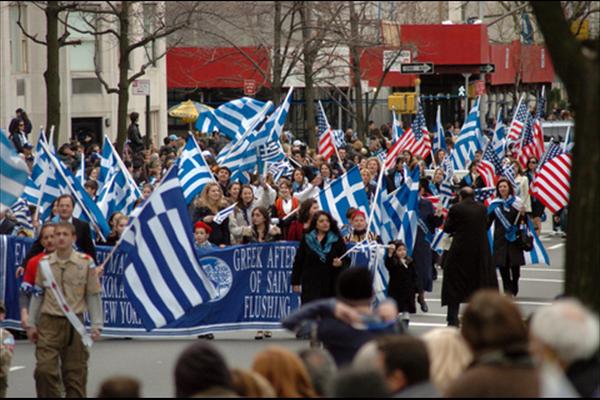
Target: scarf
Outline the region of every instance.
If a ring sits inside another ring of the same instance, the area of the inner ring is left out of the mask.
[[[317,231],[313,229],[306,237],[307,244],[311,250],[317,253],[321,262],[325,262],[328,254],[331,253],[332,245],[339,240],[337,235],[330,231],[328,233],[326,237],[326,242],[323,248],[321,244],[317,238]]]
[[[511,207],[516,209],[520,209],[520,201],[515,196],[510,196],[507,200],[503,200],[500,198],[495,199],[490,205],[488,210],[488,214],[494,213],[496,217],[503,227],[505,231],[505,239],[509,242],[514,242],[516,239],[517,230],[517,226],[511,221],[509,221],[502,211],[503,209],[508,212]]]

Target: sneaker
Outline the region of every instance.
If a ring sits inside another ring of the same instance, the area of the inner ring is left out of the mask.
[[[264,337],[267,338],[271,338],[272,336],[272,332],[270,331],[264,331]]]
[[[257,332],[254,339],[257,340],[262,340],[264,338],[264,334],[263,331],[257,331]]]

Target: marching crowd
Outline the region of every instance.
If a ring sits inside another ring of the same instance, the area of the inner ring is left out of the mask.
[[[524,168],[511,156],[503,161],[516,167],[515,187],[509,179],[499,178],[495,188],[496,205],[488,208],[477,199],[473,190],[485,187],[476,167],[483,153],[479,152],[464,177],[451,180],[455,196],[448,211],[436,198],[449,171],[442,168],[449,152],[439,149],[426,161],[407,152],[400,154],[382,182],[389,193],[403,185],[407,178],[405,171],[420,170],[418,211],[420,221],[412,257],[408,257],[406,244],[399,241],[388,242],[385,266],[389,272],[388,300],[374,308],[372,275],[364,268],[348,268],[347,244],[381,240],[368,229],[370,218],[358,209],[347,210],[348,226],[342,226],[327,212],[320,210],[314,195],[352,167],[359,166],[368,199],[373,200],[383,166],[379,154],[388,150],[391,134],[388,124],[378,128],[371,124],[366,145],[349,128],[345,133],[345,144],[329,161],[300,141],[282,134],[282,145],[295,168],[289,177],[252,176],[250,185],[231,181],[231,170],[216,163],[216,155],[228,142],[220,134],[194,134],[217,181],[207,184],[188,208],[199,253],[211,247],[285,240],[300,242],[291,277],[291,290],[300,294],[303,307],[282,321],[284,327],[315,343],[322,343],[326,350],[311,349],[297,355],[273,346],[258,354],[250,371],[230,369],[219,351],[208,342],[197,342],[181,354],[174,371],[176,396],[312,397],[325,396],[553,396],[600,395],[598,381],[592,378],[598,371],[598,318],[574,300],[561,300],[535,314],[527,325],[511,297],[518,295],[520,266],[525,264],[522,239],[512,228],[531,218],[539,235],[545,208],[528,192],[538,160],[532,157]],[[30,339],[38,340],[37,329],[61,330],[32,312],[52,315],[55,305],[32,300],[42,277],[37,267],[44,258],[60,264],[53,252],[88,267],[96,258],[96,245],[115,246],[131,217],[117,212],[110,217],[111,233],[104,241],[97,241],[90,225],[73,217],[74,201],[68,194],[56,198],[50,221],[38,222],[32,209],[34,232],[26,230],[5,211],[0,216],[0,233],[37,237],[18,274],[22,275],[21,319]],[[133,212],[134,216],[186,145],[186,138],[170,134],[160,147],[147,147],[137,125],[138,114],[132,113],[123,162],[143,194]],[[432,291],[438,265],[445,269],[441,303],[448,306],[448,329],[434,330],[421,339],[408,335],[409,317],[419,303],[422,312],[429,312],[424,293]],[[98,194],[100,147],[90,136],[58,147],[60,160],[75,172],[85,157],[85,189],[93,200]],[[22,109],[11,129],[11,139],[30,166],[33,160]],[[139,394],[139,382],[121,377],[104,383],[100,395]],[[86,396],[73,369],[85,366],[87,359],[73,362],[71,371],[62,370],[65,394]],[[61,388],[39,389],[55,377],[50,359],[45,368],[36,369],[37,393],[59,396]],[[453,238],[443,245],[443,254],[433,251],[426,235],[440,227]],[[98,293],[98,276],[88,277],[85,292],[68,294],[74,302]],[[500,269],[505,296],[481,288],[497,288],[496,268]],[[235,204],[235,211],[223,221],[216,219],[220,211]],[[493,252],[484,237],[494,221]],[[447,150],[452,150],[455,134],[450,127],[446,133]],[[459,305],[471,299],[457,330]],[[86,303],[94,322],[98,316],[96,302]],[[37,345],[61,353],[52,342]],[[563,231],[567,213],[556,218]],[[258,332],[256,338],[270,337],[270,332]],[[82,253],[71,252],[73,245]]]

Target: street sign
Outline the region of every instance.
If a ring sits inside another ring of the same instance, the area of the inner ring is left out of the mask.
[[[256,94],[256,90],[257,86],[255,80],[244,80],[244,95],[249,96],[253,96]]]
[[[494,73],[495,71],[495,64],[483,64],[485,65],[480,65],[480,73]]]
[[[433,63],[414,63],[410,64],[401,64],[401,73],[408,74],[433,74],[434,70],[434,66]]]
[[[132,84],[132,95],[150,96],[150,80],[146,79],[142,80],[135,80]]]

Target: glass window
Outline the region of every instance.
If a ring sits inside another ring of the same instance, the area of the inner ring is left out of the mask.
[[[92,72],[95,70],[94,55],[96,54],[98,58],[98,65],[102,65],[100,55],[97,37],[91,34],[78,32],[76,29],[83,31],[94,31],[93,27],[95,24],[94,15],[76,12],[69,15],[69,24],[73,27],[70,31],[70,40],[79,39],[82,44],[69,47],[69,57],[70,67],[72,71]]]
[[[27,47],[27,38],[23,33],[17,23],[19,19],[19,6],[21,9],[21,24],[27,29],[28,26],[27,21],[27,8],[19,5],[12,5],[10,8],[10,50],[12,73],[18,73],[27,72],[28,66]]]

